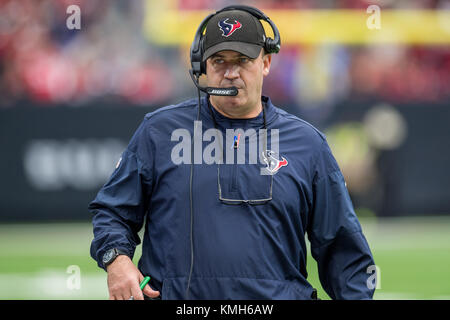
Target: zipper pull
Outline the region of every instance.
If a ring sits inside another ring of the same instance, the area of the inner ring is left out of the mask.
[[[238,136],[234,136],[234,142],[233,144],[235,149],[237,149],[239,144],[240,136],[241,135],[239,132]]]

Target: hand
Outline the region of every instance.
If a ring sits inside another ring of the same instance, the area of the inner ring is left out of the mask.
[[[134,300],[143,300],[144,298],[143,293],[152,298],[158,297],[161,292],[152,290],[148,283],[141,292],[140,283],[144,277],[128,256],[124,255],[119,255],[111,264],[107,266],[107,281],[109,292],[110,300],[129,300],[132,295]]]

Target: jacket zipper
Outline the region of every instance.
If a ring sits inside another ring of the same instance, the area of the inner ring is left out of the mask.
[[[237,147],[236,149],[233,145],[234,158],[234,162],[232,170],[232,178],[230,191],[237,191],[237,170],[238,172],[237,163]]]

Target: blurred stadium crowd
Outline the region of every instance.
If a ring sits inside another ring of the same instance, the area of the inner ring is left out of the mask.
[[[196,94],[187,74],[187,46],[169,46],[163,47],[145,39],[142,28],[146,2],[139,0],[60,0],[24,1],[0,0],[0,108],[16,107],[20,102],[30,102],[47,107],[64,104],[80,106],[96,103],[116,103],[126,105],[162,105],[182,100]],[[328,106],[350,99],[369,99],[377,97],[389,102],[431,102],[447,100],[450,96],[450,50],[449,46],[393,45],[366,45],[350,46],[333,44],[329,45],[283,45],[279,56],[275,59],[271,74],[266,80],[264,92],[281,106],[285,103],[306,109],[317,106]],[[276,9],[316,9],[325,8],[364,9],[375,1],[351,0],[330,1],[294,0],[245,2],[265,10]],[[449,2],[436,0],[394,1],[376,1],[385,9],[407,8],[450,9]],[[216,10],[230,3],[223,0],[180,0],[175,2],[180,10]],[[78,4],[82,11],[82,30],[70,30],[66,27],[67,7],[71,4]]]

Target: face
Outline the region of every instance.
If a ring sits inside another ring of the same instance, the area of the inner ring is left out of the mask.
[[[229,87],[233,86],[237,87],[239,92],[237,96],[210,96],[211,103],[219,112],[228,117],[233,118],[252,118],[257,116],[262,110],[261,97],[262,92],[263,78],[269,74],[271,59],[271,55],[263,55],[263,49],[257,58],[253,59],[234,51],[221,51],[208,58],[206,63],[207,75],[207,85],[213,87]]]

